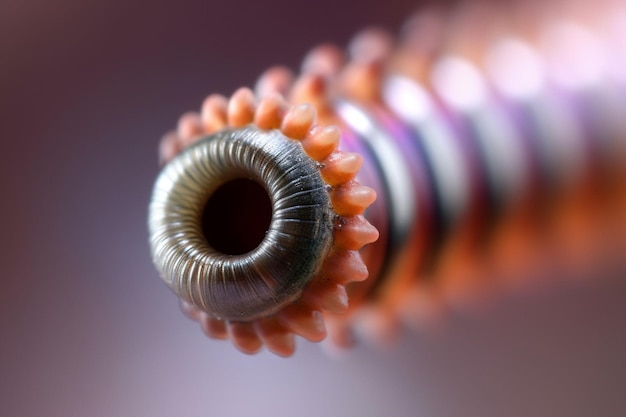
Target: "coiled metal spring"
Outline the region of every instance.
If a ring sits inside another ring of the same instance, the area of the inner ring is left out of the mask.
[[[392,340],[401,324],[420,324],[449,307],[461,308],[502,288],[525,286],[541,273],[572,275],[594,265],[618,264],[626,244],[625,164],[626,148],[626,9],[606,2],[592,10],[575,5],[559,10],[559,19],[547,19],[540,9],[523,16],[481,3],[446,11],[426,10],[409,20],[398,41],[382,30],[366,30],[352,40],[347,58],[340,49],[326,44],[308,54],[299,77],[282,67],[271,68],[258,81],[255,93],[241,88],[229,99],[215,95],[207,97],[200,114],[190,113],[181,117],[177,131],[164,137],[159,154],[166,165],[155,186],[149,220],[153,259],[165,282],[183,299],[183,309],[211,338],[230,339],[242,351],[253,354],[263,346],[284,357],[294,353],[294,334],[316,342],[327,337],[334,347],[349,347],[357,335],[376,342]]]

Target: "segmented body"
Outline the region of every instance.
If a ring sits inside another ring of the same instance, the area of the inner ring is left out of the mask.
[[[402,324],[421,325],[447,309],[479,303],[499,289],[524,287],[549,274],[573,276],[586,269],[618,262],[626,246],[626,68],[626,10],[606,2],[592,11],[575,5],[559,11],[558,18],[548,19],[539,9],[522,17],[491,5],[474,4],[449,11],[423,11],[410,20],[398,40],[379,30],[368,30],[355,37],[346,56],[339,48],[326,45],[315,49],[306,57],[300,76],[280,67],[268,70],[257,82],[256,94],[238,92],[230,101],[213,95],[205,102],[201,115],[187,114],[180,120],[178,132],[162,141],[161,156],[166,162],[181,149],[205,134],[255,124],[263,129],[274,128],[303,145],[301,156],[317,163],[319,179],[328,189],[334,247],[311,250],[305,255],[320,257],[307,268],[315,272],[284,297],[273,296],[253,311],[243,311],[240,318],[222,313],[195,296],[185,296],[184,308],[212,337],[232,339],[236,346],[250,354],[263,344],[283,356],[293,352],[293,333],[318,341],[328,332],[333,346],[348,347],[356,334],[381,344],[393,338]],[[283,109],[273,97],[276,93],[286,96],[290,105],[311,103],[318,118]],[[318,124],[340,126],[341,138],[338,149],[330,134],[319,136]],[[367,223],[353,223],[364,216],[379,232],[379,240],[353,253],[375,238]],[[208,192],[196,204],[198,225]],[[266,166],[256,160],[249,162],[255,172]],[[358,243],[346,246],[343,227],[349,237]],[[342,297],[346,290],[350,301],[346,312]],[[360,257],[370,272],[365,282]],[[279,335],[280,341],[272,345],[268,335]],[[186,281],[186,275],[179,272],[175,279]],[[318,312],[324,311],[325,331]],[[372,188],[379,197],[373,202]]]

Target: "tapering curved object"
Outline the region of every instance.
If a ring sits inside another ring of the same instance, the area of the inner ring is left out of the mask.
[[[469,4],[450,11],[428,10],[410,19],[399,41],[379,29],[364,31],[351,42],[347,59],[339,48],[327,45],[315,49],[306,57],[299,77],[282,67],[271,68],[258,81],[255,93],[241,88],[229,99],[214,94],[205,100],[200,114],[190,113],[181,117],[177,132],[167,135],[161,143],[160,160],[167,163],[156,182],[148,216],[153,259],[166,284],[183,299],[183,310],[212,338],[229,339],[243,352],[254,353],[262,347],[286,357],[295,350],[294,334],[318,342],[327,336],[334,347],[350,347],[356,335],[382,344],[393,338],[401,324],[418,325],[450,307],[463,308],[498,289],[524,286],[545,266],[562,274],[618,260],[626,245],[626,116],[626,57],[625,8],[606,1],[589,13],[578,6],[559,10],[560,20],[519,18],[495,7]]]

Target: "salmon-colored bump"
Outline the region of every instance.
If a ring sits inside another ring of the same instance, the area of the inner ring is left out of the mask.
[[[354,99],[365,102],[370,102],[379,98],[383,76],[383,72],[382,63],[378,62],[365,62],[361,63],[352,63],[343,70],[339,77],[339,89],[346,95]]]
[[[327,93],[327,84],[322,76],[314,74],[304,74],[297,79],[292,88],[289,97],[289,102],[293,104],[311,103],[319,110],[320,106],[324,106],[327,105],[328,98]]]
[[[393,36],[386,30],[379,28],[370,28],[360,32],[350,41],[348,49],[350,56],[354,61],[363,62],[386,61],[391,55],[395,46]]]
[[[245,126],[253,122],[256,108],[255,97],[251,90],[245,87],[237,90],[232,96],[228,104],[228,110],[227,118],[229,126],[235,128]]]
[[[294,81],[294,76],[291,70],[282,66],[275,66],[265,71],[259,78],[255,86],[255,92],[258,97],[262,98],[274,94],[279,94],[283,96],[287,95]]]
[[[242,352],[248,354],[253,354],[259,351],[262,346],[262,343],[256,332],[252,323],[244,322],[229,322],[227,325],[229,336],[234,346]]]
[[[314,132],[305,138],[301,143],[307,155],[316,161],[320,162],[329,157],[329,156],[337,147],[340,141],[341,131],[337,126],[332,125],[326,127],[314,130]]]
[[[181,151],[183,146],[181,141],[176,132],[170,132],[163,136],[159,144],[159,163],[161,166],[166,164],[170,161]]]
[[[270,318],[268,319],[257,320],[254,324],[256,331],[261,340],[268,350],[277,355],[284,357],[291,356],[295,350],[295,339],[293,334],[275,319]]]
[[[254,119],[254,124],[258,126],[259,128],[267,130],[272,129],[276,129],[280,127],[286,110],[286,104],[281,95],[274,93],[263,98],[259,104]]]
[[[378,230],[367,221],[361,214],[357,216],[349,217],[341,217],[335,222],[334,231],[334,235],[335,245],[346,249],[357,250],[366,244],[371,243],[377,240],[379,235]]]
[[[265,344],[268,350],[269,350],[273,353],[282,357],[287,357],[292,356],[295,350],[295,338],[293,333],[289,332],[286,332],[281,334],[277,334],[271,337],[265,339]]]
[[[344,285],[341,284],[328,279],[323,279],[312,284],[310,288],[306,291],[303,298],[303,302],[320,308],[325,311],[333,313],[342,313],[348,310],[348,296]]]
[[[316,74],[329,77],[336,75],[340,70],[344,64],[345,58],[343,51],[337,46],[330,44],[326,44],[315,47],[305,57],[302,63],[301,68],[302,73]]]
[[[199,309],[193,305],[183,300],[181,300],[180,305],[181,309],[186,316],[190,319],[195,321],[199,321],[204,313]]]
[[[177,129],[177,133],[181,140],[183,145],[187,146],[192,143],[204,133],[203,127],[201,122],[200,115],[194,112],[189,112],[182,115],[179,119]]]
[[[306,103],[294,106],[288,110],[282,122],[281,130],[287,137],[300,140],[305,138],[309,132],[316,118],[315,108],[311,105]]]
[[[326,332],[323,317],[320,311],[311,309],[311,308],[300,303],[287,306],[277,314],[278,319],[293,332],[312,342],[319,342],[325,338]]]
[[[228,101],[226,97],[216,94],[214,94],[207,97],[202,104],[201,114],[201,118],[205,132],[209,134],[216,132],[225,128],[227,124],[227,115]]]
[[[203,313],[200,321],[202,329],[207,336],[214,339],[224,340],[228,338],[228,332],[226,327],[226,323],[224,320],[212,317],[205,313]]]
[[[357,250],[349,250],[337,248],[325,259],[322,269],[323,276],[338,283],[345,284],[352,282],[358,282],[363,281],[368,278],[369,273],[367,267],[363,261],[360,254]]]
[[[333,209],[339,216],[352,216],[361,214],[376,200],[376,192],[372,188],[361,185],[354,181],[349,182],[349,183],[333,188],[330,195]]]
[[[341,151],[335,151],[330,154],[328,158],[322,161],[321,175],[326,183],[332,186],[336,186],[347,182],[353,179],[363,164],[363,159],[361,155],[356,153],[345,153]]]

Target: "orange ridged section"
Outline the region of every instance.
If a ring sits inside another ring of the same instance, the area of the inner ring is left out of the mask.
[[[323,269],[325,277],[341,284],[346,284],[350,282],[359,282],[368,278],[368,271],[358,251],[356,250],[348,250],[339,248],[335,248],[328,256],[324,263]]]
[[[347,183],[335,188],[331,192],[331,199],[335,212],[342,216],[352,216],[361,214],[376,200],[376,193],[371,187],[363,186],[354,181],[351,181]]]
[[[335,126],[325,126],[327,127],[317,129],[310,135],[301,142],[306,153],[314,160],[320,162],[326,159],[338,146],[340,139],[341,132],[339,128]]]
[[[285,114],[287,105],[281,95],[275,93],[263,98],[259,104],[257,111],[254,118],[254,124],[258,126],[259,128],[267,130],[272,129],[276,129],[280,127]]]
[[[273,353],[279,356],[287,357],[293,354],[295,350],[295,338],[293,333],[282,324],[280,322],[277,318],[268,318],[270,319],[259,320],[254,323],[257,334],[267,349]]]
[[[256,107],[254,94],[248,88],[241,88],[234,93],[229,101],[227,117],[229,127],[234,128],[246,126],[252,122],[255,115]]]
[[[261,348],[263,344],[252,323],[248,322],[230,322],[227,324],[228,334],[230,339],[235,347],[244,353],[249,354],[257,353]]]
[[[293,139],[302,140],[309,134],[312,125],[315,120],[315,109],[309,104],[301,104],[293,107],[289,110],[282,121],[281,130],[285,136]]]
[[[340,218],[335,225],[335,245],[342,248],[350,250],[356,250],[361,249],[364,245],[376,241],[378,237],[378,232],[362,215],[352,216],[353,217]]]
[[[202,329],[207,336],[214,339],[222,340],[226,340],[228,337],[228,332],[226,324],[224,320],[213,318],[204,313],[201,319],[201,325]]]
[[[205,133],[215,132],[226,127],[227,123],[227,114],[228,100],[223,96],[215,94],[207,97],[202,105],[201,116]]]
[[[322,161],[323,165],[321,171],[323,179],[329,184],[335,186],[346,183],[354,178],[359,169],[361,168],[363,161],[362,157],[358,154],[354,153],[346,153],[339,151],[335,151],[329,155],[326,159]]]

